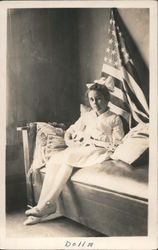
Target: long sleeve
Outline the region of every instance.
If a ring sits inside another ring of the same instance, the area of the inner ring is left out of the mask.
[[[85,120],[82,115],[75,123],[68,128],[65,134],[64,138],[67,145],[67,146],[71,146],[71,147],[76,145],[81,143],[80,142],[81,138],[78,137],[83,137],[83,135],[81,135],[83,132],[86,126],[85,124]],[[77,141],[77,144],[76,143]]]
[[[118,116],[116,116],[114,121],[112,135],[112,139],[113,143],[117,145],[118,143],[119,145],[122,140],[124,136],[124,134],[123,125],[120,117]]]
[[[124,136],[124,134],[123,125],[120,117],[119,116],[115,116],[112,127],[112,142],[110,143],[109,144],[107,148],[108,151],[112,153],[114,152],[117,147],[121,142]]]
[[[80,116],[82,117],[78,117],[80,118],[66,130],[70,133],[73,133],[79,131],[83,131],[84,130],[86,125],[85,126],[85,122],[84,115]]]

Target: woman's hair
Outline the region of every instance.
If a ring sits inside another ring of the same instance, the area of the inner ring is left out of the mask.
[[[94,83],[91,87],[90,86],[86,92],[86,97],[88,97],[88,93],[92,90],[99,91],[104,97],[107,102],[111,101],[110,100],[110,94],[108,88],[104,85],[102,85],[98,83]]]

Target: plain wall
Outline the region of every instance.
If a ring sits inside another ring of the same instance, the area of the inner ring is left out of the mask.
[[[86,83],[94,80],[100,77],[106,47],[108,40],[107,32],[109,25],[109,21],[110,9],[102,9],[97,9],[14,9],[8,11],[7,36],[7,131],[7,140],[6,144],[7,154],[6,166],[8,183],[8,194],[12,190],[19,190],[20,185],[24,184],[24,164],[23,157],[22,138],[20,133],[16,131],[16,127],[24,125],[28,122],[37,121],[56,121],[70,123],[74,121],[79,115],[79,106],[80,102],[85,102],[84,97]],[[149,74],[148,70],[149,62],[149,9],[117,9],[120,16],[120,23],[126,30],[128,48],[135,52],[131,55],[134,62],[143,87],[147,97],[148,96]],[[12,199],[8,198],[11,203],[15,201],[15,195]]]
[[[16,127],[26,125],[27,122],[42,121],[53,121],[71,123],[79,117],[79,109],[78,88],[79,84],[78,77],[78,43],[77,16],[72,9],[14,9],[8,10],[7,29],[7,128],[6,159],[7,189],[9,194],[13,194],[14,197],[8,199],[9,204],[16,200],[18,191],[22,189],[21,186],[24,179],[24,166],[22,140],[21,132],[17,132]]]
[[[47,121],[70,122],[74,121],[78,117],[77,110],[79,110],[78,89],[79,84],[78,79],[78,69],[77,60],[78,56],[77,21],[77,17],[71,9],[67,10],[36,10],[29,9],[23,10],[8,10],[8,27],[7,31],[8,36],[7,53],[7,160],[15,160],[21,158],[21,151],[19,145],[22,141],[21,136],[16,130],[16,127],[24,125],[28,122],[39,121]],[[19,168],[19,164],[15,163],[14,169],[7,168],[7,174],[10,175],[21,172],[23,168]]]
[[[12,128],[15,129],[17,125],[25,124],[25,122],[34,121],[69,121],[75,111],[75,105],[77,105],[76,97],[78,96],[78,79],[77,54],[78,46],[76,25],[77,27],[77,19],[72,10],[14,10],[9,12],[8,19],[8,77],[7,81],[8,91],[8,97],[7,128],[8,130]],[[12,134],[8,133],[7,144],[14,144],[16,141],[16,136],[12,138],[15,133],[12,129]],[[73,101],[74,105],[71,105]]]

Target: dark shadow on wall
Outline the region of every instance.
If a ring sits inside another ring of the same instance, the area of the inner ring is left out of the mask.
[[[16,127],[22,125],[26,125],[26,122],[45,121],[71,122],[76,118],[76,114],[79,107],[78,74],[78,64],[77,23],[77,14],[71,9],[13,9],[8,11],[7,48],[7,135],[7,144],[14,144],[19,142],[17,136]]]
[[[78,61],[78,44],[77,17],[76,12],[72,9],[8,9],[7,24],[7,109],[6,134],[7,138],[6,145],[6,155],[7,195],[7,208],[17,203],[16,196],[17,189],[19,192],[19,197],[22,197],[25,185],[23,152],[21,132],[17,132],[17,127],[24,126],[29,122],[33,122],[37,121],[46,122],[54,121],[68,123],[74,122],[79,117],[79,100]]]
[[[135,74],[137,74],[138,83],[142,90],[145,96],[148,103],[149,105],[149,70],[142,56],[129,31],[126,25],[123,21],[120,15],[118,10],[115,8],[113,8],[114,14],[116,21],[118,21],[120,28],[120,30],[122,30],[128,52],[132,59],[134,63],[136,71]]]

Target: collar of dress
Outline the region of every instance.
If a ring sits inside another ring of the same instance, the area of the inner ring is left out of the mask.
[[[94,114],[97,118],[103,116],[109,116],[110,112],[110,111],[109,107],[106,111],[99,115],[97,115],[97,114],[94,110],[93,112]]]

